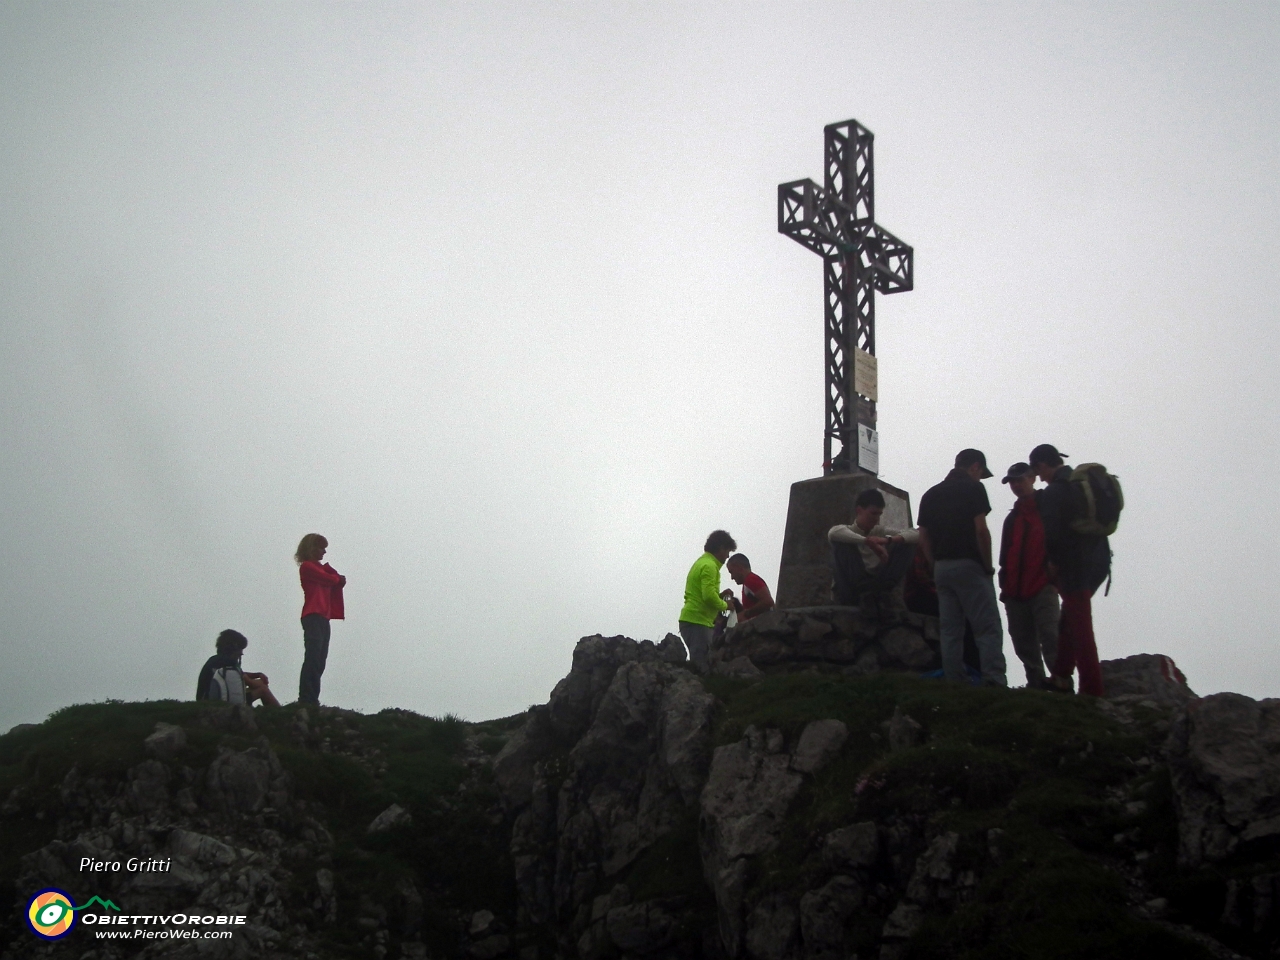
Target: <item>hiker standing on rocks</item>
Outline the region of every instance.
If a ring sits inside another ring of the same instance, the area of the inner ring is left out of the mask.
[[[879,599],[888,595],[904,578],[914,559],[920,533],[912,529],[900,530],[883,527],[881,520],[885,507],[885,500],[881,490],[870,488],[860,492],[854,501],[854,524],[830,527],[828,538],[831,545],[834,580],[833,594],[837,605],[858,606],[867,595]],[[877,610],[878,617],[886,611]]]
[[[920,547],[932,569],[939,602],[939,632],[944,676],[951,681],[966,682],[963,655],[966,618],[972,625],[981,665],[983,684],[1007,687],[1002,628],[993,581],[991,536],[985,519],[991,508],[982,480],[992,477],[982,452],[968,447],[956,455],[954,468],[941,483],[929,489],[921,499],[918,522]]]
[[[318,706],[321,687],[321,678],[326,666],[332,619],[344,619],[343,588],[348,580],[326,563],[321,563],[328,546],[327,538],[311,532],[302,538],[295,554],[304,596],[304,602],[301,617],[304,641],[304,658],[299,681],[299,703]]]
[[[1002,481],[1018,499],[1003,523],[999,572],[1000,598],[1005,606],[1009,632],[1015,652],[1024,666],[1028,688],[1043,688],[1046,680],[1045,663],[1052,669],[1057,654],[1060,610],[1057,589],[1050,580],[1044,528],[1034,487],[1036,477],[1028,463],[1017,463],[1010,466]]]
[[[732,580],[742,586],[742,601],[734,599],[729,602],[734,606],[739,622],[751,619],[774,608],[775,602],[763,578],[753,572],[748,558],[743,554],[738,553],[730,557],[725,566]]]
[[[728,603],[720,595],[720,568],[736,549],[736,542],[726,531],[716,530],[711,533],[704,546],[704,553],[694,562],[687,575],[684,596],[685,601],[679,617],[679,631],[688,651],[690,660],[698,671],[705,673],[708,667],[710,646],[713,635],[716,616],[728,608]]]
[[[1064,463],[1064,456],[1052,444],[1040,444],[1029,455],[1030,468],[1048,485],[1037,496],[1045,534],[1050,576],[1055,582],[1063,600],[1057,654],[1051,670],[1050,685],[1063,692],[1071,692],[1073,672],[1079,671],[1079,693],[1102,697],[1104,689],[1092,622],[1091,599],[1097,589],[1109,576],[1111,552],[1107,537],[1082,534],[1075,529],[1078,513],[1072,490],[1072,469]]]

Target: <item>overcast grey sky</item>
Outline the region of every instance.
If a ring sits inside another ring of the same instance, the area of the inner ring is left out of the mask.
[[[482,720],[544,701],[583,634],[658,638],[675,629],[685,574],[711,528],[726,527],[774,585],[790,483],[819,474],[822,446],[821,261],[776,231],[776,184],[822,174],[822,125],[855,117],[876,134],[877,220],[916,248],[916,291],[878,300],[881,476],[919,498],[964,446],[980,446],[998,471],[1044,440],[1120,475],[1127,497],[1111,596],[1094,602],[1100,655],[1171,654],[1197,691],[1280,695],[1280,593],[1275,584],[1280,215],[1280,6],[1269,4],[596,3],[233,4],[9,3],[0,5],[0,638],[0,730],[84,700],[191,697],[197,670],[224,626],[248,634],[247,668],[266,671],[283,699],[294,699],[302,650],[294,546],[310,530],[329,537],[331,563],[349,577],[346,622],[336,623],[323,700],[368,711],[391,705]],[[997,528],[1011,497],[995,479],[987,482]]]

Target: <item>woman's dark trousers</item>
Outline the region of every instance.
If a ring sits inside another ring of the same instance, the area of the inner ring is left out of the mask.
[[[301,670],[299,685],[299,702],[306,704],[318,704],[321,687],[321,679],[326,664],[330,638],[330,620],[321,614],[310,614],[301,618],[304,637],[304,660]]]

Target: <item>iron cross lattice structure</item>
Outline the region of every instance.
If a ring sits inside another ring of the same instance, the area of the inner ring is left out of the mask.
[[[778,230],[823,257],[825,299],[826,423],[824,443],[824,473],[864,471],[877,474],[879,468],[859,461],[858,424],[875,431],[876,400],[859,395],[855,388],[855,355],[859,349],[875,357],[875,291],[887,294],[909,291],[913,288],[913,249],[875,223],[873,155],[873,134],[854,119],[825,126],[825,180],[822,188],[808,178],[778,185]],[[832,458],[832,440],[840,441],[840,452]]]

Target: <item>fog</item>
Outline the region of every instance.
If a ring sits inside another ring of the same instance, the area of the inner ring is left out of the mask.
[[[336,622],[322,700],[367,711],[391,706],[485,720],[544,701],[582,635],[659,639],[676,628],[685,574],[712,528],[725,527],[775,587],[790,483],[820,474],[823,422],[821,261],[776,230],[776,184],[822,174],[822,126],[854,117],[876,133],[876,219],[915,248],[915,291],[878,300],[880,476],[918,499],[964,446],[982,448],[996,474],[1044,441],[1120,475],[1126,494],[1110,596],[1093,604],[1100,656],[1168,653],[1198,693],[1278,694],[1280,594],[1269,575],[1278,516],[1267,478],[1276,472],[1280,207],[1280,9],[1271,4],[205,4],[9,4],[0,8],[0,641],[0,731],[78,701],[193,697],[196,673],[226,626],[249,636],[245,667],[268,673],[281,700],[294,700],[302,650],[295,545],[309,531],[330,539],[329,561],[348,578],[346,621]],[[987,480],[996,529],[1012,496]]]

